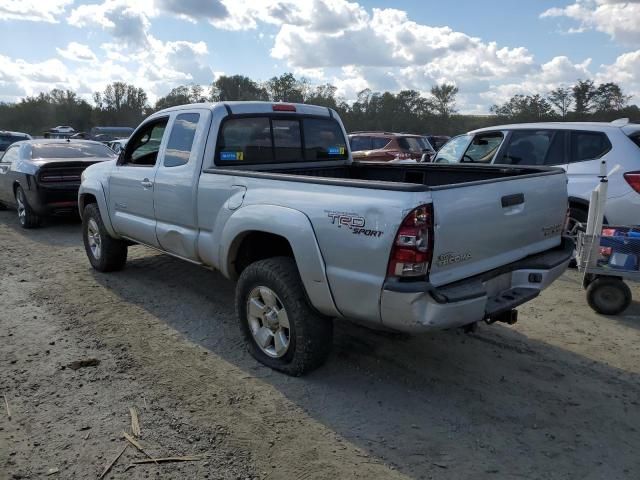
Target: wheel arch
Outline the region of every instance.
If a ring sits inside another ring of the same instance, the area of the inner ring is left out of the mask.
[[[257,260],[277,256],[292,256],[298,269],[306,293],[312,305],[323,314],[330,316],[341,316],[334,303],[326,275],[325,264],[310,221],[306,215],[297,210],[286,207],[267,205],[254,205],[240,208],[232,214],[225,224],[222,232],[219,250],[219,268],[224,275],[232,279],[237,279],[242,269],[248,265],[247,258],[242,256],[249,252],[248,258]]]
[[[85,207],[93,203],[97,204],[99,212],[105,227],[110,235],[115,238],[119,238],[114,229],[113,228],[108,212],[108,208],[105,194],[101,185],[96,182],[93,182],[89,184],[82,183],[78,193],[78,208],[80,217],[82,218]]]

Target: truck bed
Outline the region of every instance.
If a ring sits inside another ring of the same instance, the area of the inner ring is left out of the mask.
[[[311,167],[307,166],[295,167],[253,166],[253,170],[220,168],[212,169],[205,169],[204,173],[226,174],[268,179],[314,183],[375,189],[410,191],[424,191],[500,181],[520,177],[558,174],[564,172],[560,169],[545,167],[518,167],[482,165],[415,164],[385,164],[370,162],[355,162],[350,165]]]

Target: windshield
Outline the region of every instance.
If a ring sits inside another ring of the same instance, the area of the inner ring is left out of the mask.
[[[413,152],[417,152],[422,153],[426,151],[431,151],[433,150],[428,142],[424,138],[420,137],[401,137],[397,139],[399,145],[403,150],[407,150]]]
[[[53,144],[34,144],[31,148],[31,159],[62,158],[80,158],[103,157],[114,157],[114,152],[106,146],[101,144],[57,143]]]
[[[437,163],[458,163],[472,140],[473,136],[465,134],[453,138],[449,141],[439,150],[434,162]]]
[[[4,152],[12,143],[19,141],[25,140],[28,138],[24,136],[12,135],[1,134],[3,135],[0,135],[0,152]]]

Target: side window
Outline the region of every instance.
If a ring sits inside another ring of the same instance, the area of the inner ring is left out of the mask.
[[[434,163],[457,163],[461,161],[463,155],[472,140],[472,135],[461,135],[451,139],[439,150],[435,159],[434,158]]]
[[[16,162],[19,158],[19,148],[17,147],[9,147],[4,154],[0,160],[1,163],[12,163]]]
[[[154,166],[156,162],[163,136],[168,122],[166,117],[161,119],[152,121],[145,125],[139,130],[134,135],[129,141],[125,150],[122,163],[123,165],[146,166]]]
[[[172,128],[168,141],[164,157],[164,167],[173,167],[187,164],[189,160],[195,136],[196,129],[201,115],[197,113],[184,113],[177,116]]]
[[[371,137],[372,142],[371,147],[371,149],[377,150],[378,149],[382,149],[386,147],[390,142],[391,140],[390,138],[380,137]]]
[[[503,157],[498,163],[517,165],[531,165],[535,166],[550,165],[557,165],[566,163],[564,152],[564,132],[551,130],[517,130],[512,132],[508,146]]]
[[[495,155],[503,140],[503,134],[499,132],[493,132],[489,133],[476,135],[464,154],[462,161],[464,162],[481,163],[490,163]]]
[[[371,137],[365,136],[356,136],[351,138],[350,143],[351,148],[352,152],[364,151],[372,149],[372,141]]]
[[[605,133],[601,132],[581,131],[573,131],[571,134],[571,162],[577,162],[598,159],[605,155],[612,147],[610,142]]]

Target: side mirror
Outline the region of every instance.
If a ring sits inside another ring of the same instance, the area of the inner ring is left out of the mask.
[[[124,160],[125,149],[121,149],[119,153],[118,154],[116,165],[120,166],[124,164],[125,163]]]

